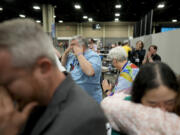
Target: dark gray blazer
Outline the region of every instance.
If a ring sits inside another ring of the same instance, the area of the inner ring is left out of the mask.
[[[66,79],[62,82],[56,90],[56,91],[52,99],[52,100],[46,108],[42,116],[40,116],[33,129],[30,134],[33,135],[106,135],[106,130],[105,126],[106,120],[104,114],[97,103],[83,90],[73,81],[70,75],[67,75]]]

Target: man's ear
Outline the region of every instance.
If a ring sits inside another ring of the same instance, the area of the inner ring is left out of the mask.
[[[41,58],[37,60],[36,64],[36,68],[39,68],[40,72],[44,74],[45,73],[49,72],[52,68],[53,64],[52,61],[47,58]]]

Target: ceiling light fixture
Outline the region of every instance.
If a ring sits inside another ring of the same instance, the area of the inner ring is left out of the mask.
[[[3,11],[3,9],[4,8],[0,7],[0,11]]]
[[[118,4],[114,6],[116,7],[114,8],[120,9],[122,6],[120,4]]]
[[[173,19],[172,22],[177,22],[177,19]]]
[[[40,20],[36,20],[37,23],[41,23],[41,21]]]
[[[118,22],[119,20],[119,18],[115,18],[115,22]]]
[[[94,20],[92,18],[88,18],[88,21],[91,22]]]
[[[53,17],[56,18],[55,14]]]
[[[81,6],[78,4],[76,4],[74,5],[75,9],[81,9]]]
[[[88,16],[83,16],[83,19],[88,19]]]
[[[63,23],[63,20],[60,20],[57,22],[62,23]]]
[[[115,13],[115,16],[118,17],[120,16],[120,13]]]
[[[23,14],[19,14],[19,17],[23,18],[27,17]]]
[[[156,7],[160,9],[165,7],[165,4],[162,3],[158,5],[158,6]]]
[[[42,9],[38,6],[33,6],[33,9],[38,10]]]

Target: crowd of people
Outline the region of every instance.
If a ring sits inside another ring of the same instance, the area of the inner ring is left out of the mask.
[[[136,47],[131,49],[128,45],[120,46],[113,46],[108,55],[111,60],[114,67],[119,71],[116,81],[114,85],[110,84],[106,79],[101,82],[101,70],[102,64],[101,59],[97,52],[97,46],[93,39],[88,40],[80,36],[74,36],[62,55],[54,48],[51,39],[42,29],[40,25],[29,19],[14,19],[0,23],[0,87],[0,135],[57,135],[61,134],[66,135],[97,135],[118,134],[137,135],[141,134],[146,135],[179,135],[180,133],[180,79],[167,64],[161,62],[161,58],[157,53],[157,46],[151,45],[147,52],[144,48],[144,44],[141,40],[136,43]],[[113,131],[109,133],[108,123]]]

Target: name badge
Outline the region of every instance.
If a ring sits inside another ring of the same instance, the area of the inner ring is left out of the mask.
[[[140,61],[138,57],[137,59],[136,57],[135,62],[139,63]]]

